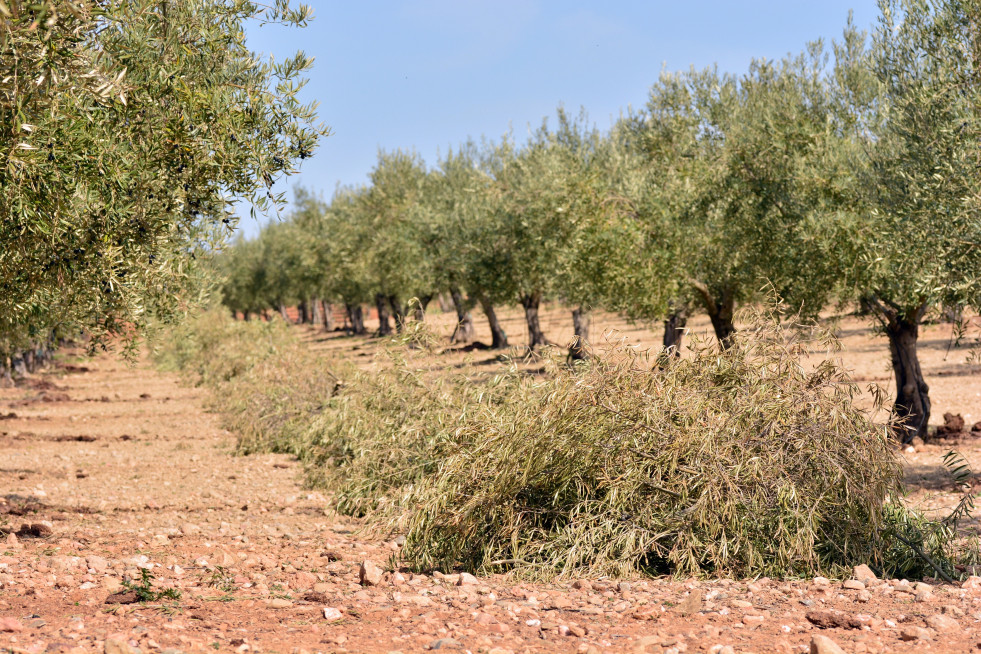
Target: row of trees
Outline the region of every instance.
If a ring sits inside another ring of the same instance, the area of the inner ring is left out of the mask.
[[[931,404],[916,352],[918,329],[928,311],[945,304],[980,306],[981,222],[979,215],[981,119],[981,11],[973,1],[882,0],[880,21],[871,39],[850,24],[828,54],[819,42],[779,61],[755,61],[743,75],[724,74],[715,69],[662,74],[642,111],[625,113],[607,133],[560,109],[554,123],[545,122],[521,144],[509,137],[455,147],[430,168],[413,152],[382,152],[366,186],[340,189],[329,202],[299,190],[292,219],[268,226],[255,241],[240,241],[226,255],[225,304],[246,314],[288,302],[322,299],[345,304],[356,330],[363,329],[360,305],[374,302],[385,334],[390,310],[398,328],[406,318],[406,300],[418,297],[422,311],[438,292],[452,296],[461,323],[455,338],[469,338],[470,310],[478,305],[488,319],[495,348],[509,345],[494,308],[519,303],[525,310],[530,348],[547,342],[537,317],[544,296],[572,306],[577,339],[569,354],[583,357],[591,309],[603,307],[639,320],[664,320],[666,347],[679,347],[687,316],[697,308],[708,313],[722,349],[737,337],[733,317],[736,306],[759,299],[765,285],[812,316],[831,301],[862,300],[888,336],[896,383],[895,413],[906,425],[904,440],[925,435]]]
[[[302,26],[311,18],[310,8],[278,0],[266,6],[235,0],[74,0],[70,1],[0,0],[0,374],[29,364],[58,337],[76,337],[82,330],[98,342],[112,336],[136,337],[155,319],[175,319],[183,314],[198,285],[197,259],[227,239],[234,222],[233,203],[245,199],[261,209],[284,201],[270,190],[275,180],[294,171],[299,160],[311,155],[325,128],[315,123],[314,106],[301,104],[295,97],[312,60],[300,53],[279,63],[262,61],[245,45],[245,24],[269,22]]]

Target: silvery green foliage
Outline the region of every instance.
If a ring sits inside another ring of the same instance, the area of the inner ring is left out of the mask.
[[[326,128],[315,123],[314,106],[300,103],[296,96],[312,60],[301,52],[281,62],[261,62],[244,41],[246,21],[306,24],[312,12],[280,0],[270,7],[239,0],[138,0],[127,2],[88,0],[36,4],[20,0],[0,1],[0,80],[0,153],[0,350],[11,349],[52,330],[85,330],[96,336],[114,333],[138,334],[152,316],[166,319],[180,314],[197,285],[197,261],[232,231],[234,202],[248,201],[261,210],[283,201],[271,188],[275,180],[294,171],[299,160],[311,155]]]

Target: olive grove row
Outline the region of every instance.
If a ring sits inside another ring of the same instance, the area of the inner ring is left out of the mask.
[[[456,337],[468,338],[471,307],[480,306],[489,322],[495,348],[510,343],[495,315],[495,306],[521,304],[527,317],[528,348],[547,343],[538,321],[538,304],[547,296],[571,306],[578,339],[571,354],[579,356],[588,336],[588,311],[601,307],[636,319],[665,321],[665,346],[678,345],[687,316],[696,309],[708,313],[722,349],[736,337],[733,310],[771,288],[793,306],[813,315],[832,301],[861,301],[888,335],[896,381],[895,413],[907,424],[906,439],[925,434],[931,405],[916,351],[918,329],[928,312],[949,305],[979,307],[981,143],[981,24],[974,2],[883,2],[879,24],[870,37],[849,24],[828,53],[819,42],[779,61],[757,60],[740,76],[711,69],[661,74],[643,110],[627,112],[606,132],[563,110],[519,141],[512,137],[460,144],[429,166],[412,152],[382,152],[366,186],[339,189],[328,202],[300,189],[291,219],[269,225],[256,240],[237,242],[224,257],[226,306],[247,314],[287,303],[316,299],[345,304],[355,330],[363,331],[362,304],[375,303],[385,333],[390,310],[397,328],[406,319],[406,301],[417,297],[421,311],[437,293],[452,296],[461,322]]]

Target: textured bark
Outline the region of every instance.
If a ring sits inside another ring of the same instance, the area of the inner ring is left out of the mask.
[[[581,306],[575,309],[572,313],[574,332],[574,337],[572,342],[569,347],[568,359],[571,361],[578,360],[584,360],[588,357],[589,334],[591,319],[589,312]]]
[[[279,304],[279,312],[282,318],[287,322],[291,322],[288,313],[287,308],[285,304]]]
[[[486,297],[480,296],[478,300],[484,313],[487,317],[492,336],[492,342],[490,347],[493,349],[503,349],[509,347],[507,336],[497,317],[493,306]]]
[[[247,322],[250,321],[251,316],[251,312],[247,310],[243,311],[243,320]]]
[[[7,359],[0,360],[0,388],[8,388],[13,386],[14,382],[12,377],[10,368],[6,363]]]
[[[297,306],[298,310],[299,320],[299,324],[308,324],[310,321],[308,303],[302,300]]]
[[[918,324],[899,320],[889,323],[886,330],[889,338],[891,359],[896,381],[896,398],[893,410],[893,415],[903,423],[900,433],[903,443],[909,443],[917,436],[925,439],[931,410],[928,386],[925,381],[918,358],[917,348]]]
[[[379,323],[379,328],[376,335],[383,336],[388,336],[393,332],[389,320],[389,309],[388,298],[380,293],[375,296],[375,302]]]
[[[663,348],[665,353],[673,354],[679,357],[688,317],[686,307],[673,312],[664,322]]]
[[[457,317],[457,324],[451,337],[451,343],[470,343],[474,338],[474,326],[471,312],[465,302],[461,292],[458,288],[451,288],[451,296]]]
[[[532,350],[539,346],[547,345],[547,340],[540,327],[539,314],[539,307],[541,299],[541,294],[536,292],[522,297],[521,303],[524,308],[526,321],[528,329],[528,348]]]
[[[406,324],[407,314],[405,306],[399,300],[397,296],[392,295],[388,297],[388,301],[393,313],[396,329],[398,333],[402,332]]]
[[[353,335],[362,335],[368,332],[364,323],[363,307],[359,304],[346,304],[345,306],[348,318],[350,322],[350,330]]]
[[[723,290],[719,297],[715,297],[704,283],[692,280],[691,282],[701,298],[704,307],[710,318],[716,336],[721,348],[726,351],[733,343],[736,331],[733,321],[734,315],[734,297],[729,289]]]

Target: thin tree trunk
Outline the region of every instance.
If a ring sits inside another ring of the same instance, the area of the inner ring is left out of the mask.
[[[674,310],[664,322],[663,348],[665,353],[672,354],[679,357],[688,316],[686,307]]]
[[[323,312],[323,306],[319,299],[314,298],[309,301],[310,313],[310,325],[321,325],[323,321],[322,310]]]
[[[299,318],[299,324],[307,324],[310,322],[309,317],[308,303],[305,301],[300,301],[297,306],[298,310]]]
[[[320,301],[321,309],[322,326],[326,332],[330,332],[334,331],[335,325],[334,326],[333,305],[330,303]]]
[[[486,296],[480,295],[478,301],[487,318],[492,336],[492,342],[490,347],[493,349],[503,349],[509,347],[507,336],[500,323],[492,304]]]
[[[915,437],[926,438],[931,409],[929,391],[918,358],[917,345],[919,325],[927,308],[926,302],[912,311],[902,312],[899,308],[874,297],[872,301],[877,316],[883,324],[889,343],[891,360],[896,384],[896,397],[892,411],[894,419],[900,424],[898,435],[904,444],[910,443]]]
[[[451,338],[451,343],[470,343],[474,338],[474,326],[471,312],[465,303],[462,294],[458,288],[451,288],[451,296],[458,320]]]
[[[250,311],[246,310],[244,311],[243,312],[243,320],[247,322],[251,319],[251,315]]]
[[[388,297],[388,301],[391,307],[395,321],[395,326],[398,333],[402,333],[406,323],[406,318],[407,318],[405,306],[400,302],[397,296],[392,295]]]
[[[574,337],[572,342],[569,347],[568,359],[571,361],[580,360],[584,360],[588,357],[589,333],[591,319],[589,311],[581,306],[572,311],[574,331]]]
[[[288,313],[287,308],[285,304],[279,304],[279,312],[283,319],[287,322],[291,322]]]
[[[359,304],[354,304],[346,303],[345,307],[351,327],[350,327],[352,335],[364,335],[367,331],[364,322],[363,307]]]
[[[376,308],[379,322],[379,328],[376,335],[383,336],[388,336],[393,332],[389,321],[388,304],[388,298],[381,294],[376,294],[375,299]]]
[[[529,337],[528,348],[532,350],[539,346],[547,345],[547,341],[540,327],[539,314],[539,307],[541,299],[541,294],[537,292],[525,296],[521,298],[521,303],[524,308]]]
[[[719,298],[714,297],[706,285],[691,279],[692,286],[698,291],[704,306],[710,318],[717,339],[722,350],[728,350],[733,344],[736,331],[734,324],[734,299],[730,289],[725,289]]]
[[[11,358],[11,367],[13,374],[19,377],[26,377],[28,373],[23,355],[22,353],[15,353]]]
[[[13,386],[14,382],[11,373],[11,369],[7,362],[10,360],[5,357],[0,360],[0,388],[8,388]]]

